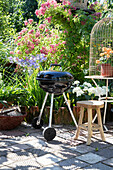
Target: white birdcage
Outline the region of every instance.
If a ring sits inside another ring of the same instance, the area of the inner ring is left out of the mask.
[[[90,51],[89,68],[89,74],[90,76],[95,75],[99,75],[107,77],[113,77],[113,18],[104,18],[96,23],[92,29],[90,37]]]
[[[75,8],[87,9],[87,6],[88,0],[69,0],[73,6],[77,7]]]

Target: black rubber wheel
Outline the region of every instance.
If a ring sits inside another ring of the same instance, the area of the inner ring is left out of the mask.
[[[46,127],[43,131],[43,135],[46,140],[49,141],[53,140],[55,138],[56,134],[56,130],[54,128],[50,127]]]
[[[40,121],[38,125],[37,123],[38,117],[35,117],[32,121],[32,126],[36,129],[40,129],[43,125],[43,120]]]

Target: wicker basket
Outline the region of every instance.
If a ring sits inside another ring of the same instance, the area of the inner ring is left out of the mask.
[[[0,130],[10,130],[15,128],[21,124],[21,123],[27,115],[27,113],[24,114],[20,116],[8,116],[0,115]]]

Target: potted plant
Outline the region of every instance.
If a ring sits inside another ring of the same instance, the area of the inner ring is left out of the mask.
[[[100,57],[99,60],[96,60],[96,64],[101,64],[101,75],[104,76],[112,77],[113,75],[113,68],[111,64],[112,64],[112,62],[113,50],[110,48],[103,47],[102,49],[102,53],[100,53]]]

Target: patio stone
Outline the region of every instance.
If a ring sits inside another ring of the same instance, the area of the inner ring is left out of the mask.
[[[109,159],[105,161],[102,162],[107,165],[112,166],[112,170],[113,168],[113,158]]]
[[[9,151],[5,148],[0,148],[0,158],[2,156],[6,156],[8,152]]]
[[[107,148],[99,150],[97,152],[98,155],[103,156],[106,158],[112,158],[113,156],[113,149]]]
[[[13,161],[4,156],[1,156],[0,159],[0,167],[4,166],[2,165],[7,165],[11,163],[13,163]]]
[[[16,145],[9,146],[7,149],[11,150],[9,151],[14,151],[14,152],[26,149],[30,148],[30,146],[23,144],[14,144]]]
[[[37,157],[36,158],[48,153],[48,150],[47,152],[45,147],[41,147],[43,148],[31,148],[24,151],[29,155],[32,155],[33,157]]]
[[[76,157],[78,159],[82,161],[84,161],[90,164],[94,164],[103,160],[105,160],[105,158],[93,153],[89,152],[89,153]]]
[[[83,145],[76,146],[74,147],[70,147],[71,150],[76,151],[80,153],[86,153],[94,150],[95,149],[89,146],[85,145],[81,144]]]
[[[12,170],[12,168],[5,166],[1,167],[0,166],[0,170]]]
[[[43,168],[39,169],[42,170],[63,170],[63,168],[57,165],[51,165],[47,166]]]
[[[45,142],[42,140],[36,138],[33,140],[32,141],[32,137],[31,139],[27,141],[23,141],[22,144],[26,144],[30,146],[31,147],[35,148],[39,148],[45,146],[47,146]]]
[[[111,144],[113,144],[113,137],[108,137],[110,138],[106,139],[106,143],[107,142]]]
[[[17,161],[10,164],[8,166],[14,169],[15,170],[35,170],[40,169],[40,165],[38,164],[34,158],[33,159],[29,159],[21,161]]]
[[[5,135],[10,136],[20,136],[25,135],[25,132],[24,132],[17,130],[12,130],[8,131],[5,131],[1,132]]]
[[[97,170],[112,170],[113,168],[102,163],[96,163],[98,164],[94,164],[90,166],[84,168],[84,170],[88,169]]]
[[[101,149],[106,148],[112,145],[106,142],[100,141],[96,141],[98,142],[92,142],[90,145],[91,147]]]
[[[70,170],[75,169],[81,168],[87,166],[88,164],[82,161],[76,159],[76,157],[66,160],[64,160],[60,162],[59,163],[60,166],[64,169]]]
[[[27,158],[32,158],[30,159],[34,158],[32,154],[30,152],[22,151],[20,152],[14,152],[16,153],[11,152],[7,153],[7,158],[13,161],[21,161],[29,159]]]
[[[0,149],[2,147],[6,147],[12,144],[9,143],[11,142],[6,141],[2,141],[4,140],[0,141]]]
[[[52,154],[46,154],[37,158],[37,161],[40,165],[45,166],[49,165],[54,164],[62,160],[63,159],[59,157]]]

